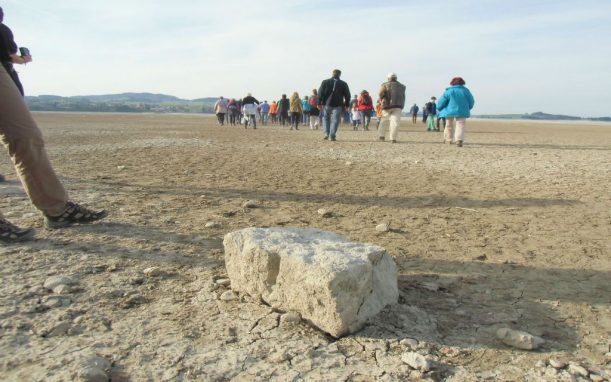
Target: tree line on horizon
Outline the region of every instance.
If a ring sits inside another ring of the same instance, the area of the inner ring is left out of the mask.
[[[190,100],[181,99],[170,95],[146,93],[123,93],[119,94],[80,96],[65,97],[52,95],[28,96],[24,97],[31,111],[70,112],[106,112],[129,113],[195,113],[214,114],[214,104],[218,98],[214,97],[207,97]],[[585,118],[565,115],[549,114],[541,112],[536,113],[484,115],[476,115],[472,117],[496,119],[519,119],[542,120],[583,120],[611,122],[611,117]]]

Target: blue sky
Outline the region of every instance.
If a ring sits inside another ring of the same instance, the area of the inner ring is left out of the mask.
[[[248,92],[261,99],[277,99],[284,93],[309,94],[335,67],[340,68],[354,95],[364,88],[374,93],[392,70],[407,87],[407,102],[422,104],[432,95],[439,96],[454,75],[463,76],[476,99],[475,114],[532,112],[539,111],[585,116],[611,116],[611,0],[556,1],[438,0],[345,1],[299,0],[218,1],[98,0],[0,0],[5,13],[5,23],[12,28],[18,44],[30,48],[35,62],[18,68],[28,95],[55,94],[63,96],[128,92],[163,93],[189,99],[212,96],[243,97]]]

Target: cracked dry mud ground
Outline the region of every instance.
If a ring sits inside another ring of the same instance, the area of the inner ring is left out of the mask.
[[[468,121],[466,146],[461,149],[441,144],[441,133],[426,133],[423,126],[403,121],[398,144],[374,141],[375,133],[342,129],[335,143],[322,141],[320,132],[272,127],[255,130],[217,125],[212,117],[190,115],[55,114],[36,113],[52,161],[74,200],[110,210],[110,216],[99,224],[45,232],[41,218],[24,195],[6,154],[0,162],[0,170],[10,181],[0,185],[0,208],[14,223],[40,227],[36,241],[0,247],[0,376],[5,380],[73,380],[79,376],[81,360],[93,354],[112,362],[108,375],[115,381],[168,380],[388,381],[409,379],[450,380],[572,380],[566,370],[557,371],[536,363],[551,358],[609,371],[611,318],[611,126],[481,121]],[[221,239],[226,232],[251,226],[315,227],[339,233],[355,241],[384,246],[399,265],[400,304],[387,308],[359,333],[336,340],[304,324],[284,323],[278,313],[243,296],[237,301],[221,301],[218,296],[228,288],[214,283],[225,276]],[[538,351],[520,351],[501,344],[493,335],[500,326],[520,329],[542,337],[547,341]],[[433,370],[423,374],[402,363],[401,356],[408,349],[424,354],[433,361]],[[60,294],[43,289],[45,279],[58,275],[69,277],[77,283]],[[242,209],[245,200],[256,200],[260,208]],[[379,234],[374,226],[387,222],[391,231]],[[325,219],[316,213],[321,207],[333,212]],[[142,272],[151,266],[159,269],[148,276]]]

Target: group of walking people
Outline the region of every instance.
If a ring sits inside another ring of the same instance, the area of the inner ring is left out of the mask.
[[[299,130],[299,127],[309,125],[311,129],[317,129],[322,126],[325,140],[335,141],[341,120],[347,113],[354,130],[358,130],[362,125],[363,130],[368,131],[373,114],[377,117],[377,126],[378,140],[382,141],[386,140],[386,126],[388,125],[390,143],[397,143],[398,131],[403,110],[405,106],[405,95],[406,87],[398,81],[396,73],[389,73],[386,82],[382,83],[378,92],[378,99],[374,107],[373,99],[367,90],[363,90],[352,98],[348,84],[340,79],[342,71],[334,69],[331,78],[322,81],[319,89],[313,89],[311,95],[300,98],[299,92],[294,92],[289,99],[285,93],[280,99],[269,104],[265,101],[261,104],[249,94],[243,100],[237,101],[233,100],[227,101],[221,96],[214,106],[220,124],[224,125],[225,113],[230,112],[230,124],[243,123],[246,128],[251,124],[255,129],[257,117],[264,126],[269,122],[283,126],[289,125],[291,130]],[[432,97],[424,106],[422,112],[428,131],[441,131],[440,121],[443,125],[444,142],[462,147],[463,143],[466,118],[470,117],[470,111],[474,105],[474,98],[461,77],[454,77],[438,102],[436,97]],[[415,103],[409,110],[412,122],[416,124],[419,108]]]

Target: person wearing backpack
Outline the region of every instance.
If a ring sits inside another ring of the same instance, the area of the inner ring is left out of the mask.
[[[317,89],[313,89],[312,94],[309,98],[310,110],[309,121],[311,130],[318,129],[319,123],[320,110],[318,108],[318,96]]]
[[[363,126],[364,130],[369,130],[369,126],[371,118],[372,112],[374,111],[372,99],[367,90],[362,90],[358,98],[357,105],[358,109],[360,112],[361,123]]]
[[[302,101],[302,111],[303,109],[302,124],[305,126],[309,125],[311,107],[309,101],[309,97],[306,95]]]
[[[379,97],[382,103],[382,122],[379,126],[378,131],[378,136],[380,141],[385,141],[385,121],[389,119],[390,131],[390,138],[392,143],[396,143],[402,110],[405,105],[405,94],[406,86],[397,81],[397,75],[391,72],[387,77],[388,81],[382,84],[379,91]]]

